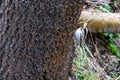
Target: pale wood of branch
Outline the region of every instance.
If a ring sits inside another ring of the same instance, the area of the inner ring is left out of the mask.
[[[93,12],[83,11],[79,20],[79,26],[83,26],[81,25],[85,22],[84,21],[88,23],[88,25],[87,26],[89,31],[92,32],[120,32],[120,13],[107,13],[97,12]]]

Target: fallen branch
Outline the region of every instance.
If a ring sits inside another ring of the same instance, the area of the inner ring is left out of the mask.
[[[105,13],[97,12],[99,13],[93,12],[83,11],[81,14],[81,16],[79,20],[79,25],[82,26],[84,22],[87,22],[88,25],[87,26],[89,31],[92,32],[120,32],[120,13]]]

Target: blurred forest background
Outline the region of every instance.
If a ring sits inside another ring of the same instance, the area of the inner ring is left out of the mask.
[[[77,45],[76,48],[75,52],[76,56],[73,62],[73,69],[76,76],[77,80],[120,80],[120,35],[119,31],[117,32],[108,32],[104,31],[99,33],[98,31],[94,31],[94,30],[92,31],[87,33],[87,36],[82,43]],[[93,27],[93,26],[100,27],[105,26],[103,25],[109,24],[109,22],[102,23],[102,21],[104,22],[104,19],[112,15],[109,15],[109,13],[114,15],[116,16],[118,16],[114,14],[116,14],[120,15],[120,0],[86,0],[85,4],[83,8],[83,11],[88,12],[95,13],[99,13],[95,16],[87,18],[86,21],[87,22],[92,24],[93,19],[94,20],[93,24],[92,29]],[[119,24],[120,24],[120,18],[117,22],[116,19],[112,18],[110,22],[114,27],[114,24],[115,20],[118,25]],[[85,18],[84,20],[85,16],[89,16],[82,13],[84,14],[80,16],[82,17],[81,18],[84,18],[79,20],[80,25],[83,21],[84,24]],[[95,19],[97,22],[97,18],[103,18],[103,20],[99,21],[99,23],[95,22]],[[103,14],[101,13],[105,13],[106,15],[105,17],[101,15]],[[90,25],[89,23],[88,26]],[[91,18],[91,22],[90,20]],[[120,25],[118,26],[120,27]],[[81,25],[80,26],[81,28]]]

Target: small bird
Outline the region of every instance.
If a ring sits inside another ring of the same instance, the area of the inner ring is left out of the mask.
[[[79,42],[83,41],[85,33],[83,28],[79,28],[75,31],[74,35],[74,38],[75,42]]]
[[[83,41],[85,38],[85,33],[84,29],[80,27],[80,28],[77,29],[74,34],[74,40],[75,46],[80,45]]]

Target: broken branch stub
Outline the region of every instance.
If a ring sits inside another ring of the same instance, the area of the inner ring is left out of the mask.
[[[82,26],[84,22],[87,22],[88,23],[87,27],[90,32],[120,32],[120,13],[107,13],[97,12],[93,12],[83,11],[81,14],[80,18],[79,19],[79,24],[78,22],[79,26]]]

